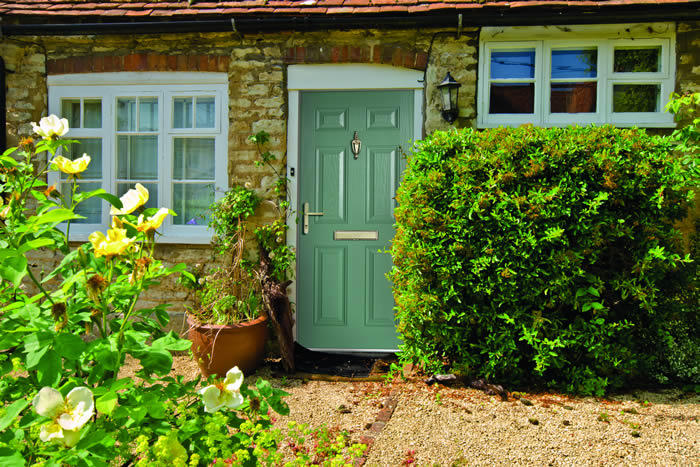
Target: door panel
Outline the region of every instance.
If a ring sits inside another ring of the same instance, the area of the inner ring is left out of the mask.
[[[332,326],[343,326],[347,325],[346,296],[345,286],[347,278],[347,249],[342,247],[315,248],[314,255],[315,276],[314,281],[317,286],[314,290],[314,323],[315,327]]]
[[[322,217],[317,218],[315,222],[327,224],[345,223],[346,202],[345,177],[345,149],[340,147],[318,148],[316,152],[316,181],[313,199],[315,209],[324,213]]]
[[[299,229],[298,258],[297,336],[300,343],[308,348],[329,349],[396,349],[399,342],[396,334],[391,287],[386,275],[391,268],[391,257],[386,251],[394,234],[394,197],[404,163],[400,148],[412,139],[413,95],[412,91],[339,91],[335,92],[301,92],[300,112],[299,207],[309,202],[309,211],[324,215],[309,217],[309,232]],[[376,233],[377,240],[335,240],[334,234],[362,232]],[[355,131],[362,142],[361,150],[357,157],[352,153],[351,142]]]
[[[393,308],[386,307],[386,303],[393,303],[393,298],[391,289],[391,285],[385,275],[392,268],[392,263],[390,255],[370,248],[366,248],[366,304],[365,308],[366,312],[365,324],[369,326],[394,326],[394,313]]]
[[[393,216],[396,173],[396,165],[398,157],[397,148],[393,147],[373,147],[367,148],[368,157],[366,178],[369,182],[366,193],[366,224],[376,223],[394,224],[395,220]]]

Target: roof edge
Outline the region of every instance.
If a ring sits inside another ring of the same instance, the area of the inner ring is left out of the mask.
[[[700,10],[690,4],[669,5],[619,5],[604,7],[539,7],[467,9],[427,14],[359,15],[303,15],[231,16],[213,19],[186,19],[155,21],[132,20],[88,23],[82,21],[85,17],[75,17],[73,22],[55,23],[21,22],[22,20],[36,17],[12,17],[17,23],[0,25],[0,35],[62,36],[112,34],[143,34],[199,32],[218,32],[235,31],[243,33],[252,33],[282,31],[311,31],[341,29],[389,29],[450,27],[510,26],[585,24],[601,24],[700,20]],[[459,17],[463,13],[461,23]]]

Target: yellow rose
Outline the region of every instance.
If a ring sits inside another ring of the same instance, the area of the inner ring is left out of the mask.
[[[91,160],[90,156],[83,154],[83,156],[77,159],[73,160],[68,159],[62,156],[57,156],[53,159],[52,164],[62,172],[68,174],[72,175],[81,173],[86,170]]]
[[[117,256],[125,253],[136,239],[127,237],[125,229],[114,228],[107,231],[107,236],[98,231],[94,232],[89,236],[89,240],[93,247],[96,257],[104,256],[109,258],[110,257]]]
[[[129,214],[147,202],[149,198],[149,191],[138,182],[133,189],[128,190],[120,199],[122,203],[122,209],[118,209],[112,206],[110,211],[110,215],[120,215]]]
[[[169,210],[166,208],[160,208],[155,214],[144,221],[144,216],[142,215],[139,216],[138,221],[137,230],[143,232],[149,233],[159,228],[162,224],[165,218],[169,214]]]

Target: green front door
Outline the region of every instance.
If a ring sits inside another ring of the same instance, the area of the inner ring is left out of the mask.
[[[300,108],[300,158],[298,211],[299,215],[297,325],[298,342],[309,348],[381,350],[396,349],[398,344],[393,308],[394,303],[390,284],[386,276],[392,265],[390,254],[385,253],[394,234],[394,197],[404,165],[400,147],[406,148],[413,136],[413,91],[339,91],[335,92],[302,92]],[[361,144],[357,156],[352,152],[355,131]]]

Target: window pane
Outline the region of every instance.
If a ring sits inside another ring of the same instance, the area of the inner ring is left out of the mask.
[[[617,84],[613,86],[613,112],[659,112],[659,107],[660,85],[656,84]]]
[[[491,51],[491,79],[522,78],[534,78],[535,60],[535,49],[521,49],[517,50]]]
[[[117,98],[117,131],[136,131],[136,98]]]
[[[80,99],[65,99],[61,101],[61,117],[67,119],[69,123],[69,128],[80,128]]]
[[[534,113],[534,98],[535,90],[534,83],[492,83],[491,85],[489,113],[494,114],[502,114],[506,113],[519,114],[529,114]]]
[[[158,172],[158,137],[154,135],[142,136],[137,136],[119,135],[117,139],[117,176],[119,179],[140,180],[156,180]]]
[[[158,197],[158,187],[157,183],[148,183],[140,182],[149,192],[149,198],[144,207],[138,209],[140,210],[148,208],[159,208]],[[117,196],[121,197],[130,189],[134,189],[136,182],[131,183],[117,183]]]
[[[597,49],[593,48],[591,49],[553,50],[551,60],[551,78],[555,79],[562,78],[593,78],[597,76]]]
[[[86,170],[81,174],[81,178],[86,179],[102,179],[102,138],[81,138],[80,143],[74,143],[69,145],[67,150],[65,156],[73,160],[80,157],[84,154],[88,154],[91,158],[91,161]],[[66,179],[68,178],[66,174],[61,173],[61,178]]]
[[[597,83],[593,82],[580,82],[576,83],[551,83],[550,109],[552,113],[584,113],[596,111],[596,105]]]
[[[215,176],[215,142],[214,138],[175,138],[174,143],[174,178],[177,180],[213,180]]]
[[[78,204],[75,209],[75,212],[80,215],[85,217],[85,219],[75,219],[70,222],[80,224],[97,224],[101,223],[102,206],[102,202],[101,198],[93,197]],[[93,191],[101,188],[101,183],[88,183],[82,182],[78,184],[77,192],[82,192]],[[71,203],[72,183],[61,183],[61,192],[66,198],[68,203]]]
[[[188,97],[186,98],[174,98],[173,119],[173,128],[193,128],[192,119],[193,109],[192,98]]]
[[[196,99],[196,128],[215,128],[215,99],[212,97],[200,97]]]
[[[139,131],[158,131],[158,98],[139,98]]]
[[[214,184],[178,184],[173,185],[173,190],[174,210],[178,215],[172,218],[175,225],[207,225],[209,221],[209,216],[208,209],[210,205],[214,200]]]
[[[661,46],[655,46],[653,47],[616,48],[614,52],[614,72],[660,72],[660,66]]]
[[[102,121],[101,100],[97,99],[86,99],[83,103],[84,110],[83,123],[84,128],[102,128]]]

